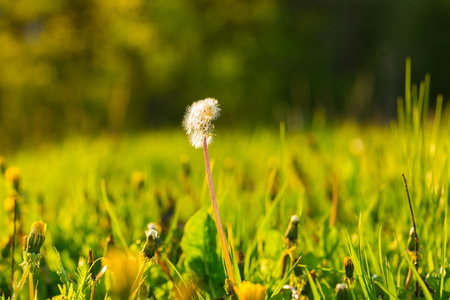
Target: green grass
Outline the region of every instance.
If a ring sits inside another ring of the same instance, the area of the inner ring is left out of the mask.
[[[413,293],[418,275],[415,271],[409,289],[404,286],[411,262],[405,251],[412,224],[402,174],[407,178],[420,241],[420,273],[435,292],[424,292],[425,299],[444,299],[450,296],[448,253],[448,229],[450,127],[449,108],[443,106],[443,97],[438,97],[436,111],[428,111],[429,76],[417,86],[406,80],[406,100],[399,99],[399,119],[392,122],[390,127],[362,126],[349,122],[324,126],[314,126],[308,131],[292,132],[283,124],[278,128],[248,132],[230,132],[223,128],[217,128],[215,140],[210,148],[213,176],[222,221],[232,235],[233,262],[235,267],[242,263],[244,272],[242,279],[264,285],[268,295],[277,295],[285,282],[301,290],[307,282],[310,286],[309,299],[321,297],[333,300],[335,287],[343,278],[343,258],[350,256],[355,266],[355,280],[348,293],[348,299],[375,299],[382,293],[386,299],[404,299]],[[143,276],[147,294],[151,290],[158,300],[189,293],[195,298],[224,297],[224,270],[211,211],[202,153],[190,146],[181,129],[172,131],[154,132],[130,137],[89,139],[73,137],[59,145],[43,145],[35,149],[26,149],[8,156],[6,163],[20,167],[22,173],[20,203],[19,231],[26,235],[33,221],[41,219],[48,224],[45,243],[41,252],[44,258],[34,276],[39,300],[62,294],[72,295],[72,299],[89,299],[90,289],[86,282],[88,251],[92,248],[96,259],[107,255],[110,266],[95,289],[95,299],[126,299],[136,275],[148,223],[155,222],[160,228],[162,265],[150,264]],[[0,246],[3,250],[0,259],[0,293],[10,296],[10,258],[8,240],[12,232],[11,214],[0,208]],[[295,267],[285,269],[289,276],[282,278],[283,235],[293,214],[300,217],[298,241],[293,258],[302,256]],[[337,180],[338,206],[336,223],[330,226],[334,174]],[[22,250],[18,241],[15,253],[17,277],[21,275]],[[143,171],[145,182],[141,188],[130,179],[135,171]],[[5,199],[11,190],[0,176],[0,198]],[[318,278],[313,280],[308,272],[315,269]],[[115,242],[108,245],[106,239],[111,233]],[[118,265],[122,268],[119,276],[112,273]],[[29,293],[23,289],[20,299],[27,299]],[[274,299],[288,299],[285,292]],[[239,262],[239,251],[244,253],[243,261]],[[101,267],[99,261],[94,267],[97,273]],[[422,290],[426,284],[420,279]]]

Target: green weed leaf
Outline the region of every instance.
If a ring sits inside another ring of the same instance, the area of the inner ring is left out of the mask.
[[[225,291],[223,287],[225,280],[225,274],[221,260],[218,255],[216,249],[216,241],[217,231],[213,220],[206,210],[200,210],[189,219],[185,226],[184,235],[181,242],[181,246],[185,256],[185,265],[187,269],[191,271],[198,286],[209,293],[214,298],[225,295]]]

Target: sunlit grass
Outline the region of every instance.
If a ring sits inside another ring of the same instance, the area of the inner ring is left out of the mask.
[[[449,298],[450,283],[443,270],[448,268],[448,226],[450,129],[449,111],[439,96],[435,112],[428,110],[429,76],[417,87],[407,81],[405,101],[399,100],[399,119],[388,126],[361,126],[352,122],[317,127],[301,132],[293,132],[283,126],[250,132],[231,132],[217,127],[215,140],[209,147],[212,171],[220,214],[228,235],[234,268],[241,270],[240,279],[257,285],[245,284],[277,299],[287,299],[292,290],[282,287],[285,283],[304,296],[334,299],[336,285],[343,282],[345,257],[350,256],[353,263],[355,280],[348,284],[347,299],[387,297],[402,299],[413,295],[415,280],[419,280],[425,298]],[[225,276],[212,215],[202,153],[191,147],[181,130],[156,132],[120,138],[103,137],[95,140],[77,137],[70,138],[60,145],[47,145],[34,149],[25,149],[5,158],[6,165],[20,168],[19,217],[15,260],[16,279],[23,273],[18,265],[22,260],[21,237],[34,221],[41,219],[47,224],[46,238],[41,250],[43,261],[34,275],[38,300],[64,294],[76,299],[90,298],[86,263],[90,248],[98,262],[94,266],[95,274],[101,271],[101,264],[111,266],[96,286],[94,299],[127,297],[137,273],[139,254],[143,247],[148,223],[155,222],[160,238],[158,257],[159,266],[145,268],[137,295],[154,294],[159,300],[171,297],[218,298],[225,295]],[[0,292],[10,296],[10,254],[8,241],[13,231],[10,203],[0,210],[0,239],[2,251],[0,261]],[[410,229],[412,225],[402,174],[406,175],[420,241],[419,272],[433,291],[424,290],[425,284],[412,269],[412,285],[407,287],[405,282],[412,262],[406,251]],[[286,244],[284,234],[293,214],[299,217],[297,241]],[[12,189],[2,175],[0,179],[0,198],[7,199]],[[114,266],[122,265],[122,284],[115,283]],[[337,198],[337,206],[332,206],[333,192]],[[233,284],[228,282],[229,293],[233,291]],[[101,258],[109,254],[109,264]],[[81,292],[69,291],[79,287]]]

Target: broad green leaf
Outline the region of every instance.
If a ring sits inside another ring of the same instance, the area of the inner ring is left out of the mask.
[[[206,210],[200,210],[189,219],[185,226],[184,235],[180,244],[185,256],[185,267],[192,272],[198,286],[209,293],[215,298],[225,295],[224,285],[225,279],[225,275],[222,262],[216,251],[216,239],[217,231],[213,220]]]

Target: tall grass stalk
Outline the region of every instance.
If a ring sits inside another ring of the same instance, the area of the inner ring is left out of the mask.
[[[419,262],[419,252],[418,254],[419,246],[419,241],[418,237],[416,224],[412,206],[408,189],[407,182],[407,181],[404,174],[402,174],[404,180],[406,193],[407,195],[409,205],[411,214],[414,231],[414,243],[415,251],[414,249],[415,255],[415,261],[414,265],[417,272],[418,274]],[[419,283],[420,282],[416,281],[415,294],[416,298],[418,296],[419,292]]]
[[[140,285],[141,279],[144,272],[147,261],[145,260],[142,261],[141,267],[137,276],[134,282],[130,292],[129,299],[133,299],[135,294],[136,294]]]

